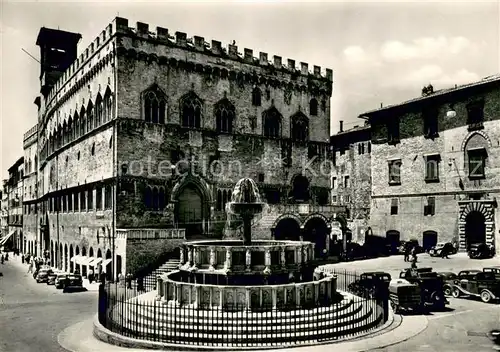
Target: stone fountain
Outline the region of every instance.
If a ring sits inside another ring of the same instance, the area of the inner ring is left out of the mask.
[[[243,223],[243,245],[247,246],[251,245],[251,223],[256,214],[262,212],[264,205],[260,197],[257,186],[253,180],[249,178],[239,180],[235,187],[231,197],[231,201],[227,205],[227,211],[228,215],[239,215]]]
[[[240,216],[243,222],[243,240],[214,240],[187,242],[182,246],[179,269],[158,277],[156,292],[147,293],[134,299],[134,304],[124,314],[127,318],[124,329],[134,329],[137,320],[143,321],[141,329],[146,329],[154,341],[170,341],[184,345],[208,344],[217,347],[215,341],[234,341],[233,346],[260,346],[281,344],[292,345],[320,339],[333,339],[353,333],[356,328],[368,329],[376,325],[380,320],[378,313],[370,309],[365,309],[350,294],[337,292],[337,277],[312,265],[314,246],[312,242],[298,241],[251,240],[251,220],[266,206],[261,200],[257,186],[252,179],[244,178],[237,183],[232,194],[231,200],[226,209],[230,215]],[[149,303],[142,308],[141,301],[147,302],[152,299],[156,300],[154,310]],[[196,321],[184,333],[186,321]],[[193,333],[197,336],[196,340],[191,339]],[[300,327],[300,339],[296,333]]]

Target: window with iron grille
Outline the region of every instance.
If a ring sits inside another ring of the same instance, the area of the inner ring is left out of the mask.
[[[469,126],[469,130],[475,130],[483,128],[484,114],[484,100],[480,100],[471,103],[467,105],[467,112],[468,114],[467,119],[467,123]]]
[[[478,148],[480,149],[467,150],[468,156],[469,179],[481,179],[485,177],[485,172],[486,160],[487,154],[485,148]]]
[[[427,138],[432,138],[437,137],[438,133],[438,118],[439,114],[437,109],[435,108],[431,108],[426,110],[422,113],[424,129],[424,136]]]
[[[400,159],[398,160],[392,160],[388,162],[389,180],[389,184],[392,185],[400,185],[401,183],[401,166],[402,164]]]
[[[428,216],[428,215],[432,216],[435,215],[435,197],[428,197],[427,199],[427,203],[424,207],[424,216]]]
[[[425,156],[425,163],[426,167],[425,174],[425,181],[428,182],[439,182],[439,175],[440,155],[436,154],[437,155],[431,155]]]
[[[393,198],[392,200],[391,198],[391,205],[390,214],[393,215],[397,215],[398,213],[398,200],[397,198]]]
[[[388,143],[390,144],[394,144],[399,142],[400,140],[400,124],[399,117],[395,117],[392,119],[387,124],[387,133]]]

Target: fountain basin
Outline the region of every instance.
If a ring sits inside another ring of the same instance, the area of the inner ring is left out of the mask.
[[[242,241],[197,241],[185,243],[181,250],[180,266],[181,270],[222,274],[226,273],[233,275],[240,273],[261,274],[266,269],[271,273],[277,274],[282,273],[293,273],[309,265],[314,255],[314,243],[302,241],[257,240],[246,246]]]
[[[336,298],[336,276],[328,273],[323,277],[313,281],[298,283],[291,283],[280,285],[254,285],[250,286],[216,285],[198,283],[180,282],[175,279],[179,271],[162,275],[158,279],[158,295],[165,304],[174,304],[178,306],[191,306],[200,309],[216,309],[237,310],[241,309],[264,310],[285,310],[292,306],[294,310],[299,307],[306,308],[331,305]]]

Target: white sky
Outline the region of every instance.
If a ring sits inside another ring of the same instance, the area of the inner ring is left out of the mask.
[[[83,38],[79,46],[80,52],[118,15],[129,19],[129,25],[134,26],[137,21],[149,23],[152,31],[157,26],[168,28],[170,32],[183,31],[189,36],[200,35],[207,41],[214,39],[222,41],[226,45],[235,40],[241,53],[244,48],[252,48],[255,56],[262,51],[283,57],[283,63],[289,58],[309,63],[310,69],[314,65],[331,68],[334,73],[334,91],[332,99],[332,133],[338,132],[338,120],[344,120],[345,129],[364,122],[356,117],[363,112],[419,96],[424,85],[431,83],[438,89],[474,81],[500,72],[500,1],[386,2],[356,2],[204,1],[169,2],[165,1],[117,1],[109,0],[101,2],[69,1],[2,1],[0,5],[1,53],[1,101],[1,141],[0,166],[4,179],[9,167],[23,154],[22,145],[23,134],[37,122],[37,111],[33,101],[39,93],[39,64],[21,50],[24,49],[38,59],[40,54],[35,42],[39,29],[43,26],[81,33]]]

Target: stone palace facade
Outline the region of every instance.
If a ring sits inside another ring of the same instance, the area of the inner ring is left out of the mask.
[[[41,55],[40,95],[35,101],[38,107],[37,141],[36,169],[36,201],[32,201],[32,193],[27,194],[28,210],[36,214],[37,234],[28,248],[37,243],[41,250],[49,249],[52,262],[68,270],[95,266],[112,276],[151,261],[162,261],[162,253],[171,252],[183,241],[198,238],[219,238],[238,235],[242,227],[236,222],[227,226],[225,207],[235,183],[242,177],[252,177],[258,184],[264,199],[269,205],[264,213],[253,221],[254,238],[295,239],[303,238],[315,242],[318,252],[328,248],[331,223],[335,219],[345,227],[345,207],[330,204],[330,174],[319,172],[322,162],[330,160],[330,99],[332,92],[332,71],[315,66],[310,73],[308,63],[301,63],[297,70],[295,60],[284,61],[280,57],[261,52],[257,59],[250,48],[240,54],[235,44],[224,48],[219,41],[206,42],[203,37],[188,38],[185,33],[177,32],[173,35],[165,28],[157,27],[153,33],[147,24],[138,22],[135,28],[130,27],[127,19],[117,17],[87,48],[77,53],[80,34],[45,28],[40,30],[37,40]],[[308,166],[303,173],[304,160]]]

